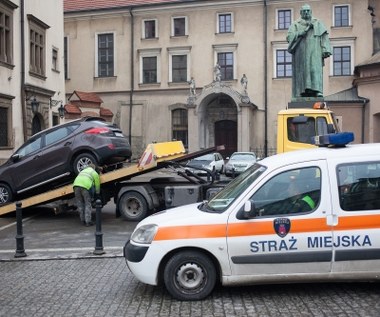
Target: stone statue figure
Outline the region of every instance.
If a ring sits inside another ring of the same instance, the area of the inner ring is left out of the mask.
[[[244,73],[240,81],[240,82],[243,88],[244,93],[245,93],[246,95],[247,91],[248,80],[245,74]]]
[[[195,81],[193,77],[192,76],[190,82],[189,80],[190,90],[190,95],[194,96],[195,94],[196,96],[196,86]]]
[[[323,23],[317,19],[312,17],[312,11],[310,5],[306,4],[301,7],[300,12],[301,18],[292,23],[288,30],[287,38],[288,44],[288,52],[292,54],[292,97],[295,99],[301,97],[323,97],[323,73],[324,59],[329,57],[332,54],[327,30]]]
[[[217,63],[214,68],[215,80],[215,81],[220,82],[221,80],[221,68],[219,64]]]

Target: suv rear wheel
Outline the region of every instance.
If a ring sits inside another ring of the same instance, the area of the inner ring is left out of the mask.
[[[97,162],[95,158],[92,154],[88,153],[81,153],[75,158],[73,166],[73,170],[76,175],[87,166],[92,163],[96,165],[97,165]]]

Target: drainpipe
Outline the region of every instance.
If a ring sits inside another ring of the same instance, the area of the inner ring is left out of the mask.
[[[365,130],[364,126],[365,128],[365,110],[367,109],[365,109],[368,102],[368,99],[365,99],[363,102],[362,110],[362,114],[361,131],[361,143],[364,143],[365,141],[364,136]]]
[[[265,115],[264,122],[264,154],[266,158],[268,155],[268,121],[267,108],[268,90],[267,86],[268,84],[267,63],[267,58],[268,60],[267,53],[267,21],[267,2],[268,1],[264,0],[264,69],[264,117]]]
[[[26,114],[26,106],[27,100],[26,102],[25,83],[25,28],[25,23],[24,19],[25,13],[25,5],[24,0],[21,0],[20,7],[20,16],[21,14],[20,23],[20,27],[21,53],[21,72],[20,99],[21,109],[22,115],[23,131],[24,143],[27,139],[27,135]]]
[[[129,120],[129,141],[132,149],[132,143],[131,139],[132,131],[132,110],[133,104],[134,84],[134,18],[132,10],[132,8],[130,8],[129,13],[130,11],[131,21],[131,63],[130,67],[131,67],[130,78],[131,84],[130,95],[130,99]]]

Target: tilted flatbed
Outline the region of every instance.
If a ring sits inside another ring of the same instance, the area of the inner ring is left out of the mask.
[[[182,142],[180,141],[170,141],[172,142],[153,143],[148,145],[138,163],[127,163],[121,168],[100,175],[102,188],[131,178],[140,175],[165,167],[170,162],[183,162],[202,155],[215,151],[218,147],[214,147],[188,154],[187,154]],[[25,208],[53,202],[59,200],[72,198],[74,196],[72,183],[38,194],[4,205],[0,207],[0,215],[2,215],[15,211],[17,202],[21,203],[22,208]]]

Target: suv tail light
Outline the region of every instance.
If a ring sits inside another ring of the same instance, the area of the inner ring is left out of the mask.
[[[108,128],[104,127],[95,127],[97,128],[92,128],[84,132],[87,134],[112,134],[113,136],[113,132]]]

